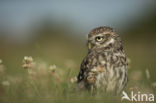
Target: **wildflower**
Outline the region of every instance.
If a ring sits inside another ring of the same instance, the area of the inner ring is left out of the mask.
[[[33,58],[30,56],[31,57],[25,56],[24,59],[25,63],[28,63],[26,64],[33,62]]]
[[[148,69],[145,70],[145,71],[147,79],[150,79],[150,73]]]
[[[51,65],[49,68],[50,72],[55,73],[56,71],[56,65]]]
[[[32,68],[34,65],[33,58],[30,56],[31,57],[25,56],[23,61],[24,65],[23,63],[23,68],[28,69],[28,68]]]
[[[2,84],[4,86],[10,86],[10,82],[8,81],[3,81]]]
[[[70,82],[73,83],[77,82],[77,77],[74,77],[70,79]]]

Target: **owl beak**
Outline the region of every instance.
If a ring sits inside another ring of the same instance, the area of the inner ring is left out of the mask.
[[[92,47],[92,45],[89,41],[88,43],[88,49],[91,49]]]

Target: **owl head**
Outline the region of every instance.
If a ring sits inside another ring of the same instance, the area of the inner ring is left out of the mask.
[[[121,40],[119,36],[120,35],[117,35],[115,31],[111,28],[110,27],[102,26],[103,27],[98,27],[92,30],[88,35],[88,44],[87,42],[88,46],[88,49],[91,50],[100,49],[107,50],[111,50],[115,49],[120,48],[121,44]]]

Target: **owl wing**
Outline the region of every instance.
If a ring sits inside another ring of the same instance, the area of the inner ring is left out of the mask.
[[[88,68],[87,66],[88,62],[87,57],[85,57],[81,64],[80,69],[80,71],[77,77],[78,81],[78,83],[82,81],[83,80],[84,80],[85,75],[84,74]]]

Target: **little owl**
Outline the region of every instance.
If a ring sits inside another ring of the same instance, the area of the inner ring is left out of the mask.
[[[125,54],[123,48],[120,36],[111,28],[110,27],[102,26],[104,27],[99,27],[92,30],[88,35],[88,43],[87,41],[88,47],[88,52],[86,56],[83,60],[81,64],[80,71],[77,77],[78,81],[78,86],[81,88],[85,88],[89,90],[93,90],[92,89],[95,91],[99,90],[104,92],[108,92],[119,93],[122,91],[125,86],[127,82],[128,63],[127,63]]]

